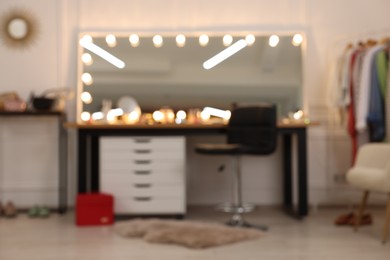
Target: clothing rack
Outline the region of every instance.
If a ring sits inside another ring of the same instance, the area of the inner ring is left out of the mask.
[[[347,130],[352,142],[352,164],[354,163],[358,148],[365,143],[370,142],[382,142],[390,139],[390,72],[389,68],[390,38],[382,34],[376,39],[371,36],[351,42],[350,39],[344,43],[344,49],[339,55],[338,60],[337,73],[337,81],[334,81],[336,103],[345,114]]]

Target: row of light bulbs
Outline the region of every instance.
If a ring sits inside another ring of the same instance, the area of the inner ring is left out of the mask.
[[[138,47],[140,43],[140,38],[138,34],[131,34],[129,37],[129,42],[132,47]],[[163,47],[163,37],[159,34],[155,34],[152,38],[153,43],[156,48]],[[117,44],[116,36],[112,34],[108,34],[105,38],[106,42],[109,47],[115,47]],[[186,36],[183,34],[178,34],[176,37],[176,43],[178,47],[184,47],[186,43]],[[201,47],[208,46],[209,40],[209,36],[205,34],[200,35],[198,40]],[[269,37],[269,46],[274,47],[278,46],[279,40],[279,35],[274,34]],[[222,39],[223,46],[230,46],[233,42],[233,36],[229,34],[225,34]],[[299,46],[303,41],[303,36],[300,34],[296,34],[293,36],[292,43],[295,46]],[[255,41],[255,36],[252,34],[248,34],[244,37],[250,47]]]
[[[279,43],[280,39],[278,35],[274,34],[269,37],[268,41],[269,47],[276,47]],[[135,47],[139,46],[140,42],[140,38],[137,34],[133,34],[129,36],[129,41],[131,46]],[[110,34],[105,37],[108,46],[115,47],[117,44],[116,35]],[[186,42],[186,36],[182,34],[178,34],[176,37],[176,43],[178,47],[184,47]],[[163,44],[163,37],[160,35],[154,35],[152,39],[155,47],[160,48]],[[92,56],[88,53],[84,53],[81,58],[83,63],[87,66],[91,65],[93,62]],[[292,45],[296,46],[300,46],[303,41],[303,36],[300,34],[295,34],[292,39]],[[224,46],[230,46],[233,42],[233,36],[229,34],[223,35],[222,41]],[[205,34],[199,35],[199,44],[202,46],[207,46],[210,38]],[[256,39],[253,34],[249,34],[244,37],[248,47],[254,44]],[[92,43],[92,36],[87,35],[82,38],[87,37]],[[90,80],[86,80],[84,81],[90,82]]]
[[[133,111],[129,113],[125,114],[123,110],[119,108],[115,108],[108,111],[106,115],[101,111],[92,113],[85,111],[81,113],[80,117],[83,122],[93,122],[100,121],[105,119],[109,123],[116,123],[117,117],[122,116],[126,116],[126,123],[132,124],[136,124],[140,119],[142,113],[138,110]],[[162,108],[155,111],[151,114],[154,122],[161,123],[173,123],[180,124],[190,120],[189,116],[186,111],[180,110],[175,113],[172,109]],[[231,110],[223,110],[211,107],[205,107],[201,110],[199,110],[199,115],[196,115],[197,118],[192,120],[207,122],[212,116],[220,118],[226,121],[230,119],[231,115]]]

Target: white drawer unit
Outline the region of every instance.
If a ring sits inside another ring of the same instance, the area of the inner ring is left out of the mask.
[[[111,194],[115,197],[114,206],[115,214],[137,215],[146,214],[185,214],[186,210],[185,171],[185,138],[182,136],[131,136],[111,137],[100,137],[100,191]]]

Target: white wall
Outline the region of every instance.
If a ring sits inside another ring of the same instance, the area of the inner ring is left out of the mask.
[[[15,90],[25,98],[30,91],[40,92],[48,88],[63,86],[76,87],[76,54],[77,34],[79,30],[85,31],[130,30],[168,31],[193,30],[254,30],[265,31],[297,29],[304,29],[307,35],[306,44],[307,48],[304,80],[306,88],[305,97],[311,117],[322,122],[321,126],[309,130],[309,167],[311,188],[310,199],[313,204],[350,202],[349,189],[344,185],[334,183],[332,174],[345,172],[350,156],[349,142],[344,130],[332,124],[328,124],[327,96],[328,68],[348,41],[355,42],[361,39],[390,34],[390,28],[387,27],[390,4],[388,0],[359,1],[353,0],[336,1],[306,0],[243,0],[239,1],[207,0],[136,0],[132,1],[120,0],[1,0],[0,5],[0,15],[16,5],[28,9],[38,18],[40,33],[37,42],[28,49],[19,51],[0,46],[0,65],[1,71],[0,92]],[[244,170],[247,174],[263,166],[267,169],[263,174],[256,176],[257,181],[264,184],[259,188],[273,190],[269,193],[251,191],[248,199],[263,203],[280,203],[280,177],[276,174],[269,175],[269,171],[278,171],[280,166],[275,165],[280,155],[276,154],[269,160],[255,161],[249,158]],[[206,193],[190,186],[190,202],[201,203],[213,200],[212,186]],[[69,119],[74,119],[75,105],[73,101],[68,105]],[[71,155],[71,176],[74,184],[75,166],[75,156]],[[196,180],[199,185],[207,188],[209,178]],[[71,132],[71,145],[70,150],[74,152],[74,133]],[[211,165],[206,171],[213,170]]]

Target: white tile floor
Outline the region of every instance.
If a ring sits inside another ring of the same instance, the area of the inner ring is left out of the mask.
[[[334,218],[347,211],[343,209],[321,209],[307,218],[303,221],[296,221],[285,215],[281,210],[273,208],[264,208],[248,215],[247,219],[253,223],[264,224],[268,225],[270,229],[260,239],[207,249],[196,250],[174,245],[150,244],[140,239],[125,239],[116,235],[111,227],[87,227],[81,228],[74,226],[73,211],[61,216],[54,214],[48,219],[30,219],[25,215],[21,214],[15,219],[0,218],[0,260],[17,260],[21,259],[38,260],[54,259],[111,260],[121,259],[125,260],[164,259],[176,260],[181,259],[189,260],[198,259],[218,259],[231,260],[235,259],[296,260],[330,260],[343,259],[364,260],[368,259],[383,260],[390,260],[390,240],[385,246],[381,243],[384,209],[371,209],[370,211],[374,217],[374,224],[362,228],[358,233],[354,233],[350,227],[337,227],[333,225]],[[193,220],[206,220],[223,222],[227,216],[223,213],[218,213],[209,207],[190,207],[187,218]]]

